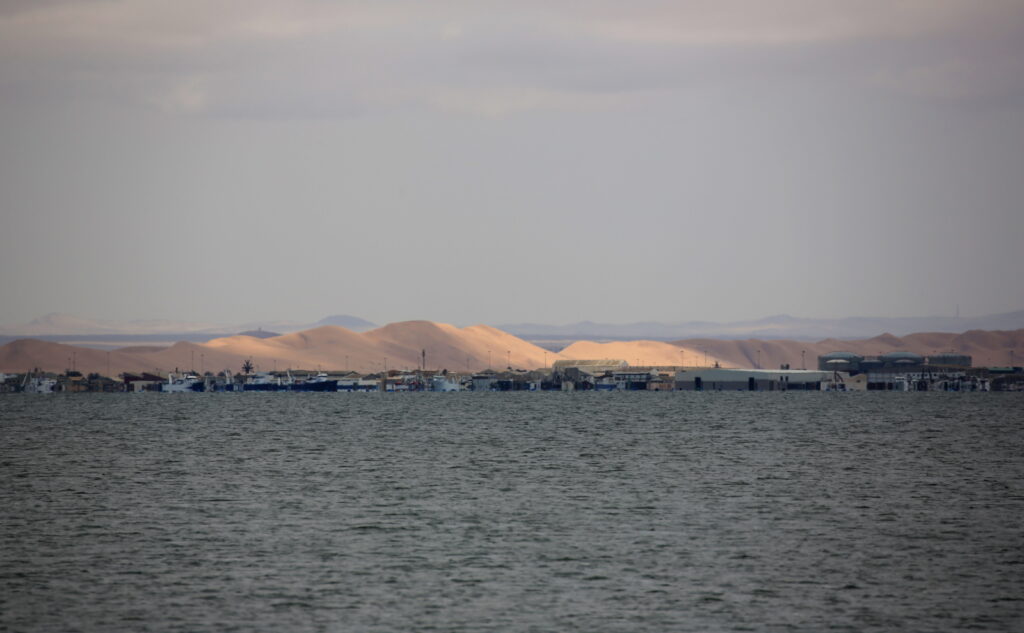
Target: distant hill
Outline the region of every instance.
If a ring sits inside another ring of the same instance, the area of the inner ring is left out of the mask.
[[[653,340],[676,340],[688,338],[709,338],[730,340],[751,338],[804,340],[811,341],[827,338],[848,339],[869,338],[883,331],[901,337],[916,332],[940,332],[961,333],[973,330],[993,330],[1004,331],[1024,328],[1024,310],[1014,312],[976,317],[850,317],[834,319],[819,319],[777,315],[754,320],[721,323],[702,321],[692,321],[675,323],[639,322],[624,324],[611,324],[586,321],[562,325],[549,325],[533,323],[505,324],[497,327],[528,340],[537,342],[557,340],[569,342],[582,339],[602,341],[648,339]]]
[[[314,324],[313,327],[330,325],[343,327],[356,332],[361,332],[377,327],[374,323],[361,318],[349,315],[333,315],[324,318]]]
[[[273,332],[260,329],[255,330],[250,330],[239,333],[238,336],[247,336],[260,339],[277,337],[282,334]]]

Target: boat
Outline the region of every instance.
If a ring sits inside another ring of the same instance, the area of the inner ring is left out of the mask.
[[[282,379],[267,372],[255,373],[242,387],[242,391],[258,391],[269,392],[284,391],[288,390],[288,383],[282,381]]]
[[[56,393],[57,379],[47,378],[41,375],[31,374],[27,374],[21,390],[25,393]]]
[[[430,387],[431,391],[440,392],[457,392],[461,390],[461,385],[458,379],[444,374],[435,374],[431,379]]]
[[[170,372],[167,383],[162,383],[160,391],[164,393],[172,393],[201,392],[205,391],[205,381],[201,378],[193,374],[185,374],[177,376]]]
[[[351,380],[342,380],[338,381],[338,391],[345,391],[347,392],[360,391],[364,392],[377,391],[380,385],[380,380]]]
[[[290,391],[311,392],[334,392],[338,391],[338,380],[329,379],[327,374],[323,372],[318,372],[317,374],[308,376],[303,380],[292,383],[289,387]]]

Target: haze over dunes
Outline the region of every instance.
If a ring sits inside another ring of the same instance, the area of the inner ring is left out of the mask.
[[[79,336],[102,340],[102,336],[124,337],[141,336],[207,335],[207,339],[225,334],[247,330],[260,330],[287,333],[328,325],[341,326],[356,332],[361,332],[376,327],[372,322],[352,315],[336,314],[325,317],[314,323],[289,320],[271,320],[236,323],[216,323],[166,319],[128,320],[98,319],[79,315],[53,312],[37,317],[25,323],[0,325],[0,336],[21,337]]]
[[[217,372],[226,369],[237,372],[248,358],[262,370],[307,369],[381,371],[386,358],[389,369],[413,369],[420,366],[422,352],[426,351],[426,368],[477,371],[487,368],[537,369],[561,359],[618,358],[633,365],[698,366],[718,362],[724,367],[753,367],[774,368],[787,363],[793,368],[801,367],[802,351],[808,368],[815,367],[817,355],[842,350],[868,355],[904,350],[925,355],[942,351],[955,351],[971,355],[976,366],[1009,365],[1011,350],[1018,350],[1017,365],[1024,354],[1024,330],[913,334],[901,338],[887,334],[858,341],[827,339],[821,341],[688,339],[674,342],[649,341],[575,342],[556,354],[495,328],[483,325],[460,328],[452,325],[425,321],[406,321],[359,333],[337,326],[325,326],[269,338],[240,335],[215,339],[203,344],[182,342],[166,347],[134,346],[107,351],[24,338],[0,347],[0,372],[21,372],[37,368],[60,373],[73,366],[80,371],[114,375],[125,372],[188,370]]]

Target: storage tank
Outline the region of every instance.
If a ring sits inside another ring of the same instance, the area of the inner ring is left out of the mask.
[[[818,369],[821,371],[855,371],[860,369],[860,366],[864,359],[863,356],[851,352],[841,351],[835,351],[818,357]]]
[[[881,355],[879,358],[885,366],[920,365],[924,363],[924,357],[918,354],[906,351],[898,351]]]

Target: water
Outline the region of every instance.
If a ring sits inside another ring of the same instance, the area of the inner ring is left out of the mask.
[[[774,394],[678,393],[479,394],[115,394],[0,397],[0,630],[21,631],[895,631],[1023,630],[1024,620],[1024,398],[1016,394]]]

